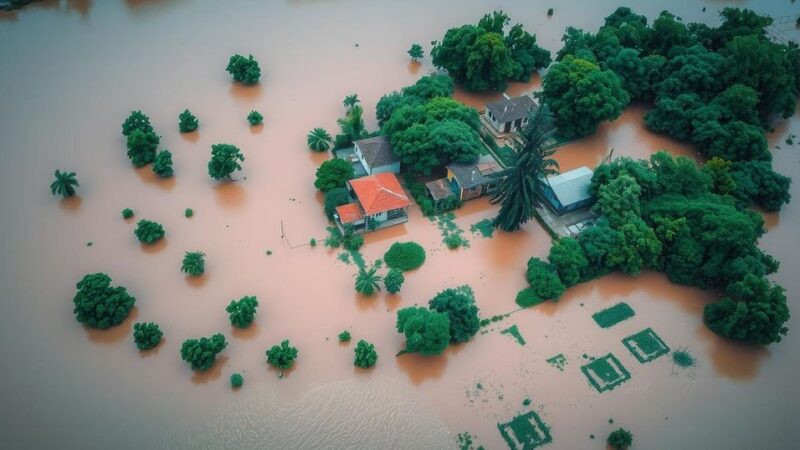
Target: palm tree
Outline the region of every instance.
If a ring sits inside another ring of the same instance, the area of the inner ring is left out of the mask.
[[[319,128],[315,128],[307,135],[307,143],[310,149],[318,152],[327,151],[330,147],[331,141],[331,137],[325,129]]]
[[[373,267],[367,270],[363,267],[359,268],[359,272],[356,276],[355,285],[355,290],[359,293],[366,296],[372,296],[375,292],[380,291],[380,287],[379,283],[383,278],[377,275],[377,268],[373,266]]]
[[[204,258],[205,254],[198,251],[196,252],[186,252],[182,262],[181,271],[191,276],[199,276],[204,273],[205,263]]]
[[[343,101],[343,105],[348,109],[348,111],[352,110],[360,101],[357,94],[350,94],[352,95],[347,95]]]
[[[506,231],[514,231],[535,215],[535,205],[539,203],[538,195],[546,177],[558,173],[558,162],[550,158],[556,152],[551,149],[543,149],[543,143],[553,132],[549,129],[549,112],[544,104],[539,108],[529,114],[528,123],[521,132],[521,142],[515,145],[515,157],[508,167],[497,174],[501,180],[491,199],[491,204],[501,204],[497,217],[493,221],[494,226]]]
[[[75,195],[75,187],[80,186],[76,178],[76,173],[72,172],[61,172],[60,170],[56,170],[54,174],[55,176],[55,181],[50,185],[51,191],[53,195],[62,195],[63,198],[71,197]]]
[[[350,137],[350,139],[354,141],[365,137],[367,134],[363,118],[363,108],[359,105],[355,105],[348,113],[346,117],[338,119],[337,122],[341,129],[342,133]]]

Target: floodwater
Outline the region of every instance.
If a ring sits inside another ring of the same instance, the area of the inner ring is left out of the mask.
[[[702,307],[716,294],[670,284],[660,274],[614,275],[573,288],[559,302],[515,313],[465,344],[451,347],[441,357],[393,356],[404,344],[394,327],[396,309],[425,302],[442,288],[471,284],[484,317],[514,311],[514,294],[525,286],[524,269],[528,257],[547,255],[550,239],[536,223],[486,239],[468,232],[469,226],[496,213],[484,198],[459,209],[457,222],[471,242],[469,248],[447,251],[435,226],[413,209],[409,223],[369,235],[363,253],[368,262],[380,257],[397,240],[416,240],[429,250],[425,266],[407,276],[402,295],[362,298],[353,292],[354,267],[337,260],[337,252],[302,245],[326,234],[320,196],[313,188],[314,169],[326,156],[309,153],[304,143],[307,131],[319,125],[333,131],[345,95],[358,92],[374,129],[373,107],[382,94],[409,84],[432,69],[428,58],[413,65],[405,53],[411,43],[439,39],[448,27],[472,21],[499,5],[490,1],[426,2],[304,0],[227,2],[134,0],[123,1],[44,2],[0,18],[0,284],[3,294],[0,304],[0,447],[13,449],[268,448],[310,447],[419,448],[455,447],[457,433],[468,432],[489,449],[505,448],[496,424],[533,408],[551,429],[554,449],[600,448],[607,433],[620,425],[633,431],[637,448],[793,448],[798,439],[800,344],[798,263],[799,183],[791,186],[795,202],[765,219],[770,230],[760,244],[783,263],[774,280],[784,285],[795,312],[785,341],[765,349],[737,345],[712,335],[701,322]],[[597,165],[608,153],[644,157],[661,148],[691,156],[688,146],[647,132],[642,125],[643,106],[633,105],[617,121],[603,125],[596,135],[558,150],[562,169]],[[122,326],[106,331],[87,330],[74,321],[71,302],[75,283],[85,274],[102,270],[137,297],[136,309]],[[567,24],[594,30],[617,2],[562,0],[549,20],[546,1],[504,1],[503,8],[554,51]],[[176,178],[160,182],[149,169],[133,170],[127,160],[119,125],[133,108],[149,114],[164,146],[173,152]],[[734,3],[778,16],[799,12],[800,7],[787,1],[698,1],[638,2],[637,8],[651,18],[667,6],[685,19],[715,23],[717,10]],[[665,357],[642,366],[619,343],[624,337],[651,326],[671,348],[686,347],[699,359],[695,370],[678,370]],[[631,380],[613,391],[596,394],[579,371],[584,356],[603,356],[612,351],[631,373]],[[181,340],[222,331],[230,342],[211,371],[195,375],[178,356]],[[205,170],[212,143],[237,144],[247,158],[236,183],[212,183]],[[800,135],[800,119],[780,123],[770,138],[778,171],[799,178],[800,153],[783,142],[788,134]],[[224,69],[229,55],[253,53],[261,63],[262,83],[249,88],[232,85]],[[261,304],[254,326],[242,331],[231,329],[224,308],[231,299],[256,294]],[[301,350],[295,367],[281,378],[265,364],[265,349],[287,337]],[[165,342],[151,352],[138,353],[130,336],[133,321],[157,321],[165,332]],[[55,168],[77,171],[81,197],[65,202],[50,196],[48,186]],[[591,313],[624,300],[636,310],[636,317],[604,331],[593,323]],[[141,247],[132,235],[135,219],[159,220],[167,230],[166,240],[155,247]],[[183,253],[194,249],[207,253],[207,275],[189,281],[178,271]],[[376,368],[366,371],[352,367],[352,346],[362,338],[374,343],[380,356]],[[200,118],[200,130],[184,136],[177,133],[177,114],[188,107]],[[458,93],[458,99],[477,106],[500,96]],[[265,116],[264,126],[250,129],[244,117],[255,108]],[[499,331],[515,324],[527,342],[523,347]],[[245,374],[245,387],[232,392],[227,381],[233,371]],[[563,373],[544,361],[560,352],[568,359]],[[537,88],[540,78],[508,87],[513,94]],[[339,345],[336,333],[349,328],[355,341]],[[119,212],[129,206],[137,218],[124,222]],[[188,206],[196,212],[190,220],[182,216]]]

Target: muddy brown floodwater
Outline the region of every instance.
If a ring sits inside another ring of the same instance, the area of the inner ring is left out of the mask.
[[[661,274],[647,273],[635,278],[615,274],[571,289],[560,302],[515,313],[465,345],[452,346],[442,357],[394,356],[404,343],[393,327],[396,309],[426,301],[442,288],[471,284],[483,317],[513,311],[515,293],[526,285],[522,271],[528,258],[547,254],[550,239],[535,222],[517,232],[486,239],[468,232],[471,225],[496,213],[486,200],[473,201],[457,212],[457,222],[470,240],[470,248],[447,251],[435,226],[414,209],[407,224],[369,235],[363,252],[368,262],[380,257],[395,240],[416,240],[429,250],[423,268],[408,275],[401,295],[365,299],[353,293],[354,266],[338,261],[336,252],[300,245],[326,234],[320,197],[312,186],[315,168],[325,157],[308,152],[304,137],[313,126],[334,129],[344,95],[358,92],[374,130],[374,105],[382,94],[409,84],[432,69],[429,58],[412,65],[405,52],[414,41],[426,48],[449,27],[473,21],[499,5],[496,1],[145,1],[90,1],[42,2],[0,19],[0,358],[0,447],[9,449],[276,448],[302,447],[423,448],[455,447],[457,433],[468,432],[488,449],[505,448],[496,424],[532,408],[551,429],[554,449],[602,448],[606,433],[620,425],[633,431],[638,448],[796,449],[800,408],[799,240],[800,182],[792,185],[793,203],[767,218],[769,230],[760,245],[783,263],[773,279],[785,287],[794,312],[785,341],[767,348],[750,348],[718,338],[702,326],[702,308],[715,294],[669,284]],[[641,123],[646,107],[635,105],[591,137],[558,150],[562,169],[596,165],[608,153],[644,157],[660,149],[693,156],[688,146],[647,132]],[[594,30],[619,3],[608,0],[525,1],[503,2],[502,7],[554,51],[567,25]],[[89,331],[74,321],[71,304],[75,284],[85,273],[104,271],[138,298],[135,310],[122,326],[106,331]],[[133,108],[146,111],[175,161],[176,178],[160,183],[148,169],[133,170],[126,157],[119,125]],[[731,3],[778,16],[797,13],[799,6],[788,1],[687,1],[636,1],[638,11],[652,18],[665,7],[688,20],[717,23],[717,11]],[[649,326],[672,348],[687,347],[699,360],[696,369],[679,371],[665,358],[640,365],[619,341]],[[178,356],[181,340],[222,331],[231,342],[211,371],[195,375]],[[595,393],[579,370],[585,358],[613,352],[632,375],[630,380],[611,392]],[[247,157],[237,183],[216,185],[205,172],[210,145],[221,142],[238,145]],[[794,116],[769,135],[778,171],[799,178],[800,148],[782,143],[788,134],[800,135],[800,121]],[[262,66],[262,84],[249,88],[232,85],[224,69],[229,55],[255,54]],[[231,299],[254,294],[262,302],[253,328],[232,331],[223,308]],[[296,366],[281,379],[265,364],[265,349],[286,337],[301,350]],[[165,332],[165,342],[152,352],[138,353],[130,336],[133,321],[158,321]],[[55,168],[77,171],[81,197],[64,202],[49,195],[48,186]],[[590,313],[624,300],[637,312],[634,318],[606,330],[595,326]],[[141,248],[132,235],[135,220],[143,218],[160,221],[167,230],[166,240],[154,248]],[[207,276],[189,281],[178,272],[182,254],[193,249],[207,253]],[[352,345],[362,338],[374,343],[380,356],[373,371],[353,368]],[[199,131],[184,135],[177,133],[177,114],[188,107],[200,118]],[[478,106],[499,96],[458,93],[459,100]],[[265,116],[264,126],[250,129],[244,117],[254,108]],[[245,374],[245,387],[233,393],[227,379],[235,371]],[[500,330],[515,324],[527,343],[523,347]],[[568,359],[563,373],[545,361],[560,352]],[[510,86],[514,94],[537,88],[540,78]],[[349,328],[355,339],[349,346],[337,343],[336,333]],[[124,222],[119,212],[126,207],[135,209],[137,218]],[[194,208],[194,218],[182,217],[186,207]]]

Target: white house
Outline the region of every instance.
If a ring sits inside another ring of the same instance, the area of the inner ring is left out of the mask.
[[[391,172],[396,174],[400,172],[400,159],[393,153],[388,136],[383,135],[370,138],[354,141],[354,151],[356,156],[359,160],[367,175],[372,175],[385,172]]]
[[[530,111],[539,107],[531,96],[527,95],[511,98],[504,94],[505,99],[494,103],[486,105],[486,114],[491,124],[498,133],[506,133],[518,131],[528,122],[528,116]]]

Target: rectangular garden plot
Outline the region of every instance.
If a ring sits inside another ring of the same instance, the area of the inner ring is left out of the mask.
[[[511,421],[497,424],[499,431],[511,450],[531,450],[552,442],[552,438],[548,427],[540,418],[536,412],[530,410],[530,412],[514,417]]]
[[[581,367],[581,370],[588,379],[591,385],[600,393],[611,390],[626,381],[630,379],[630,374],[613,354],[611,352],[607,355],[596,359]]]
[[[593,314],[592,317],[601,328],[607,328],[615,325],[634,316],[635,312],[627,303],[622,302]]]
[[[669,348],[663,341],[650,327],[622,340],[623,345],[629,350],[640,363],[644,363],[649,362],[669,352]]]

